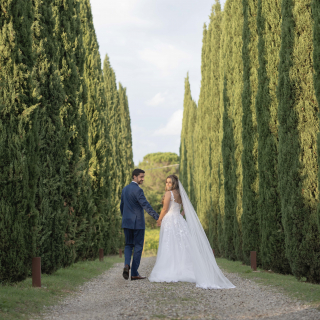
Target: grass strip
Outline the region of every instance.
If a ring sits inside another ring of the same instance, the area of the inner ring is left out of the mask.
[[[271,271],[267,271],[259,268],[257,268],[257,272],[252,271],[250,266],[244,265],[238,261],[230,261],[226,259],[222,258],[215,258],[220,268],[230,273],[235,273],[242,277],[247,279],[252,280],[258,283],[266,286],[270,286],[276,288],[280,292],[286,294],[292,298],[296,298],[313,306],[319,308],[320,304],[320,284],[312,284],[307,282],[302,279],[301,281],[297,280],[294,276],[290,275],[284,275],[275,273]]]
[[[106,256],[103,263],[98,260],[90,261],[78,262],[69,267],[61,269],[51,275],[43,274],[41,280],[42,284],[42,288],[32,288],[32,279],[30,278],[18,283],[9,285],[0,285],[0,319],[12,320],[27,319],[40,314],[44,307],[56,304],[64,297],[69,294],[74,292],[79,286],[109,269],[116,263],[123,262],[125,258],[120,258],[117,256]]]

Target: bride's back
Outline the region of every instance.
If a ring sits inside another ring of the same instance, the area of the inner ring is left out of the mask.
[[[178,203],[178,204],[182,204],[182,201],[179,191],[175,189],[176,190],[172,190],[173,195],[174,197],[174,201]]]

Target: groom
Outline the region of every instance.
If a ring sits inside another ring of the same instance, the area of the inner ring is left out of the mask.
[[[131,270],[131,280],[136,280],[145,279],[146,277],[140,276],[137,270],[140,264],[141,256],[144,242],[145,226],[144,210],[156,220],[158,220],[159,216],[153,209],[146,199],[143,190],[138,186],[143,184],[145,171],[136,168],[132,173],[132,177],[133,181],[122,190],[120,207],[122,218],[122,228],[124,229],[125,239],[125,266],[123,272],[123,276],[126,281],[129,277],[130,264],[133,247],[134,248],[134,252]]]

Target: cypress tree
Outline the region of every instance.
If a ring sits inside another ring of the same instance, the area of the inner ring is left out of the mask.
[[[235,249],[234,256],[228,248],[226,253],[228,257],[241,260],[242,256],[241,215],[242,217],[242,165],[241,160],[243,147],[242,144],[242,117],[241,96],[243,89],[243,67],[241,51],[243,45],[242,41],[243,19],[243,6],[241,1],[229,0],[225,2],[222,39],[223,46],[221,50],[223,65],[221,65],[224,82],[223,87],[223,97],[224,109],[228,104],[228,116],[232,122],[234,138],[234,144],[231,144],[233,148],[230,152],[233,153],[236,160],[236,176],[233,176],[233,170],[223,168],[223,174],[224,186],[228,185],[228,188],[235,188],[231,193],[231,189],[225,190],[225,209],[232,210],[229,212],[225,212],[225,218],[233,212],[233,207],[236,210],[233,222],[233,227],[232,232],[229,226],[225,231],[225,241],[229,241],[233,240],[233,246],[228,245]],[[223,134],[226,134],[225,129],[230,130],[227,123],[223,130]],[[225,172],[231,175],[225,177]],[[223,167],[226,160],[223,158]],[[224,99],[228,99],[227,103]]]
[[[67,143],[67,148],[66,152],[67,164],[65,182],[62,192],[66,209],[63,225],[65,226],[64,253],[62,264],[66,266],[75,261],[76,255],[76,246],[81,245],[75,241],[77,236],[86,228],[86,222],[87,212],[91,207],[90,191],[87,178],[87,164],[88,160],[87,133],[86,117],[83,109],[86,97],[85,84],[83,80],[83,70],[85,58],[85,50],[83,45],[82,36],[80,14],[80,3],[76,0],[59,1],[55,2],[55,11],[57,22],[56,32],[57,40],[61,45],[59,56],[59,67],[65,94],[65,99],[63,104],[60,108],[60,115],[63,127],[63,134]]]
[[[220,102],[219,107],[220,123],[218,136],[219,146],[220,146],[218,154],[219,157],[218,162],[218,170],[219,188],[218,192],[219,196],[219,204],[218,208],[219,212],[218,219],[218,243],[219,251],[220,255],[225,256],[225,225],[225,207],[224,172],[223,163],[222,144],[224,133],[224,124],[223,120],[224,112],[224,104],[225,77],[226,63],[225,56],[226,56],[228,47],[226,45],[226,27],[225,29],[226,21],[226,17],[225,12],[229,13],[225,6],[222,14],[221,27],[220,55],[220,62],[219,91],[219,98]]]
[[[1,235],[0,250],[0,281],[16,281],[24,279],[27,275],[31,264],[31,259],[36,251],[36,233],[38,217],[38,212],[35,207],[36,190],[39,173],[37,166],[38,162],[38,108],[39,94],[33,72],[35,61],[34,49],[32,41],[32,26],[33,20],[32,1],[26,0],[14,1],[2,1],[0,5],[0,26],[1,30],[0,39],[1,54],[0,59],[0,80],[3,84],[0,88],[0,178],[1,191],[0,204],[0,231]]]
[[[196,183],[194,183],[195,160],[195,154],[196,150],[195,141],[195,127],[197,123],[197,106],[195,101],[193,101],[190,94],[189,106],[188,104],[189,112],[188,126],[187,145],[188,154],[187,165],[187,179],[188,191],[190,195],[190,201],[196,209],[197,200],[195,197],[195,187]]]
[[[236,192],[234,184],[236,180],[236,162],[234,150],[235,149],[234,142],[233,120],[229,117],[230,103],[227,91],[227,80],[225,77],[223,100],[224,104],[223,123],[222,153],[223,161],[224,187],[225,196],[224,211],[225,212],[224,219],[224,255],[229,259],[236,260],[236,254],[234,237],[234,222],[236,219]]]
[[[314,69],[314,84],[315,92],[318,104],[319,107],[320,103],[320,4],[317,0],[312,0],[312,12],[314,21],[313,28],[313,45],[314,49],[313,53]],[[320,168],[320,133],[318,133],[317,140],[317,150],[318,168]],[[320,204],[319,202],[317,208],[319,225],[320,227]],[[320,184],[320,170],[318,170],[318,189]],[[320,114],[318,114],[319,120],[320,118]]]
[[[63,223],[66,213],[63,204],[62,189],[65,182],[66,159],[65,155],[66,149],[66,145],[62,130],[62,125],[60,117],[60,108],[64,101],[65,95],[59,71],[59,44],[56,37],[53,36],[55,28],[54,1],[47,1],[45,4],[38,0],[34,2],[34,45],[36,49],[35,74],[38,83],[39,93],[41,97],[39,101],[39,111],[38,115],[39,125],[39,168],[40,174],[37,187],[36,207],[39,212],[39,223],[37,235],[37,250],[36,255],[42,257],[42,272],[51,273],[61,267],[62,260],[64,252],[64,227]]]
[[[189,128],[188,123],[189,125],[190,103],[191,99],[192,101],[189,79],[189,74],[185,79],[185,88],[184,95],[183,110],[182,129],[181,134],[180,155],[179,178],[190,198],[190,192],[188,182],[188,132]]]
[[[211,67],[212,67],[211,60],[211,43],[212,25],[210,22],[208,30],[205,24],[204,26],[203,33],[203,41],[201,65],[201,84],[200,95],[198,105],[196,129],[195,128],[196,152],[197,156],[196,161],[196,170],[197,184],[196,188],[197,212],[201,223],[207,235],[208,234],[209,222],[209,211],[211,210],[210,191],[208,188],[210,181],[210,166],[209,164],[211,160],[210,149],[211,113],[212,113],[211,98],[211,76],[212,72]],[[211,17],[211,21],[214,14],[212,10]]]
[[[219,129],[220,118],[219,105],[220,101],[219,92],[220,66],[221,16],[221,3],[217,0],[215,5],[213,5],[208,28],[204,25],[203,37],[202,58],[201,72],[202,76],[199,103],[197,114],[197,123],[194,135],[195,139],[195,154],[197,154],[195,161],[195,173],[197,177],[196,190],[197,212],[204,228],[209,238],[211,245],[218,249],[217,242],[218,208],[218,186],[219,184],[218,171],[212,169],[217,167],[219,160]]]
[[[297,278],[306,277],[309,282],[320,282],[319,253],[320,251],[319,226],[317,222],[317,175],[316,136],[319,131],[317,116],[318,109],[313,84],[313,50],[312,21],[310,1],[282,0],[282,24],[278,91],[279,109],[278,113],[279,125],[279,180],[281,199],[281,207],[285,232],[286,254],[290,264],[292,272]]]
[[[258,85],[257,73],[258,65],[258,55],[257,44],[258,40],[256,23],[257,7],[257,0],[243,0],[243,14],[244,18],[243,29],[243,48],[242,52],[243,68],[243,81],[242,104],[243,111],[242,120],[242,138],[243,148],[242,159],[243,181],[243,196],[242,200],[243,212],[241,220],[243,240],[242,244],[243,254],[243,261],[249,265],[250,260],[250,251],[259,251],[259,222],[257,212],[257,205],[258,191],[257,186],[258,182],[257,157],[257,123],[255,107],[255,98]]]
[[[258,87],[256,99],[256,107],[259,137],[258,135],[259,191],[259,196],[257,213],[259,217],[260,233],[260,249],[259,260],[263,268],[285,273],[290,271],[287,259],[285,257],[285,242],[281,211],[278,171],[278,147],[279,143],[278,130],[278,100],[276,94],[278,78],[279,53],[281,42],[281,1],[258,0],[258,8],[257,23],[259,38],[258,48],[259,52]]]
[[[121,136],[121,132],[119,102],[119,96],[117,88],[115,74],[110,64],[107,54],[104,61],[103,71],[105,91],[107,103],[106,117],[110,139],[110,154],[108,160],[110,169],[108,178],[110,179],[111,191],[110,207],[107,219],[108,224],[106,228],[106,232],[105,237],[106,243],[105,247],[107,252],[111,252],[117,250],[119,246],[119,233],[121,225],[120,205],[121,189],[122,174],[120,154],[120,144],[119,137]]]
[[[126,185],[130,183],[132,179],[131,178],[131,174],[134,166],[133,162],[132,143],[131,122],[128,102],[128,98],[126,93],[126,89],[119,82],[119,104],[121,124],[121,129],[122,137],[120,141],[121,143],[121,151],[122,169],[123,173],[122,174],[121,189]]]
[[[87,0],[82,0],[80,8],[81,14],[81,27],[85,49],[84,76],[87,98],[84,109],[88,125],[88,142],[90,153],[89,166],[90,182],[94,204],[96,210],[93,215],[90,211],[87,214],[88,226],[84,230],[84,235],[83,244],[79,251],[79,257],[88,257],[92,258],[97,256],[99,248],[103,246],[104,241],[103,234],[105,231],[107,217],[106,216],[110,206],[110,186],[108,177],[109,171],[108,161],[110,144],[109,131],[107,127],[106,116],[107,104],[102,72],[101,67],[101,60],[99,52],[99,47],[94,27],[90,2]]]
[[[219,0],[216,0],[216,2],[213,6],[212,14],[211,16],[209,30],[211,30],[211,77],[210,88],[211,98],[209,106],[211,109],[208,113],[207,117],[209,121],[210,131],[210,143],[208,151],[211,159],[209,166],[210,185],[208,190],[210,194],[210,204],[208,209],[209,217],[209,227],[208,238],[217,255],[219,254],[218,225],[219,217],[220,213],[219,208],[219,160],[221,156],[221,146],[219,142],[220,125],[221,121],[220,112],[221,105],[220,98],[220,56],[222,24],[221,26],[222,18],[221,6]]]

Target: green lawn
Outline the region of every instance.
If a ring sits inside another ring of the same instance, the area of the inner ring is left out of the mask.
[[[317,307],[320,307],[320,285],[308,283],[303,281],[298,281],[294,276],[290,275],[283,275],[271,272],[266,271],[258,268],[257,272],[253,272],[250,267],[242,264],[242,262],[236,261],[230,261],[226,259],[221,258],[217,258],[216,260],[220,268],[228,272],[232,273],[236,273],[240,276],[254,281],[267,286],[271,286],[275,288],[279,291],[288,295],[289,296],[311,304]]]
[[[31,278],[13,285],[8,285],[0,286],[0,319],[16,320],[21,319],[29,319],[33,315],[37,315],[43,310],[43,306],[55,305],[60,299],[76,290],[78,286],[109,269],[114,263],[123,262],[125,258],[120,258],[117,256],[106,256],[103,263],[98,260],[94,261],[79,262],[67,268],[61,269],[51,275],[42,275],[42,288],[33,288]]]

